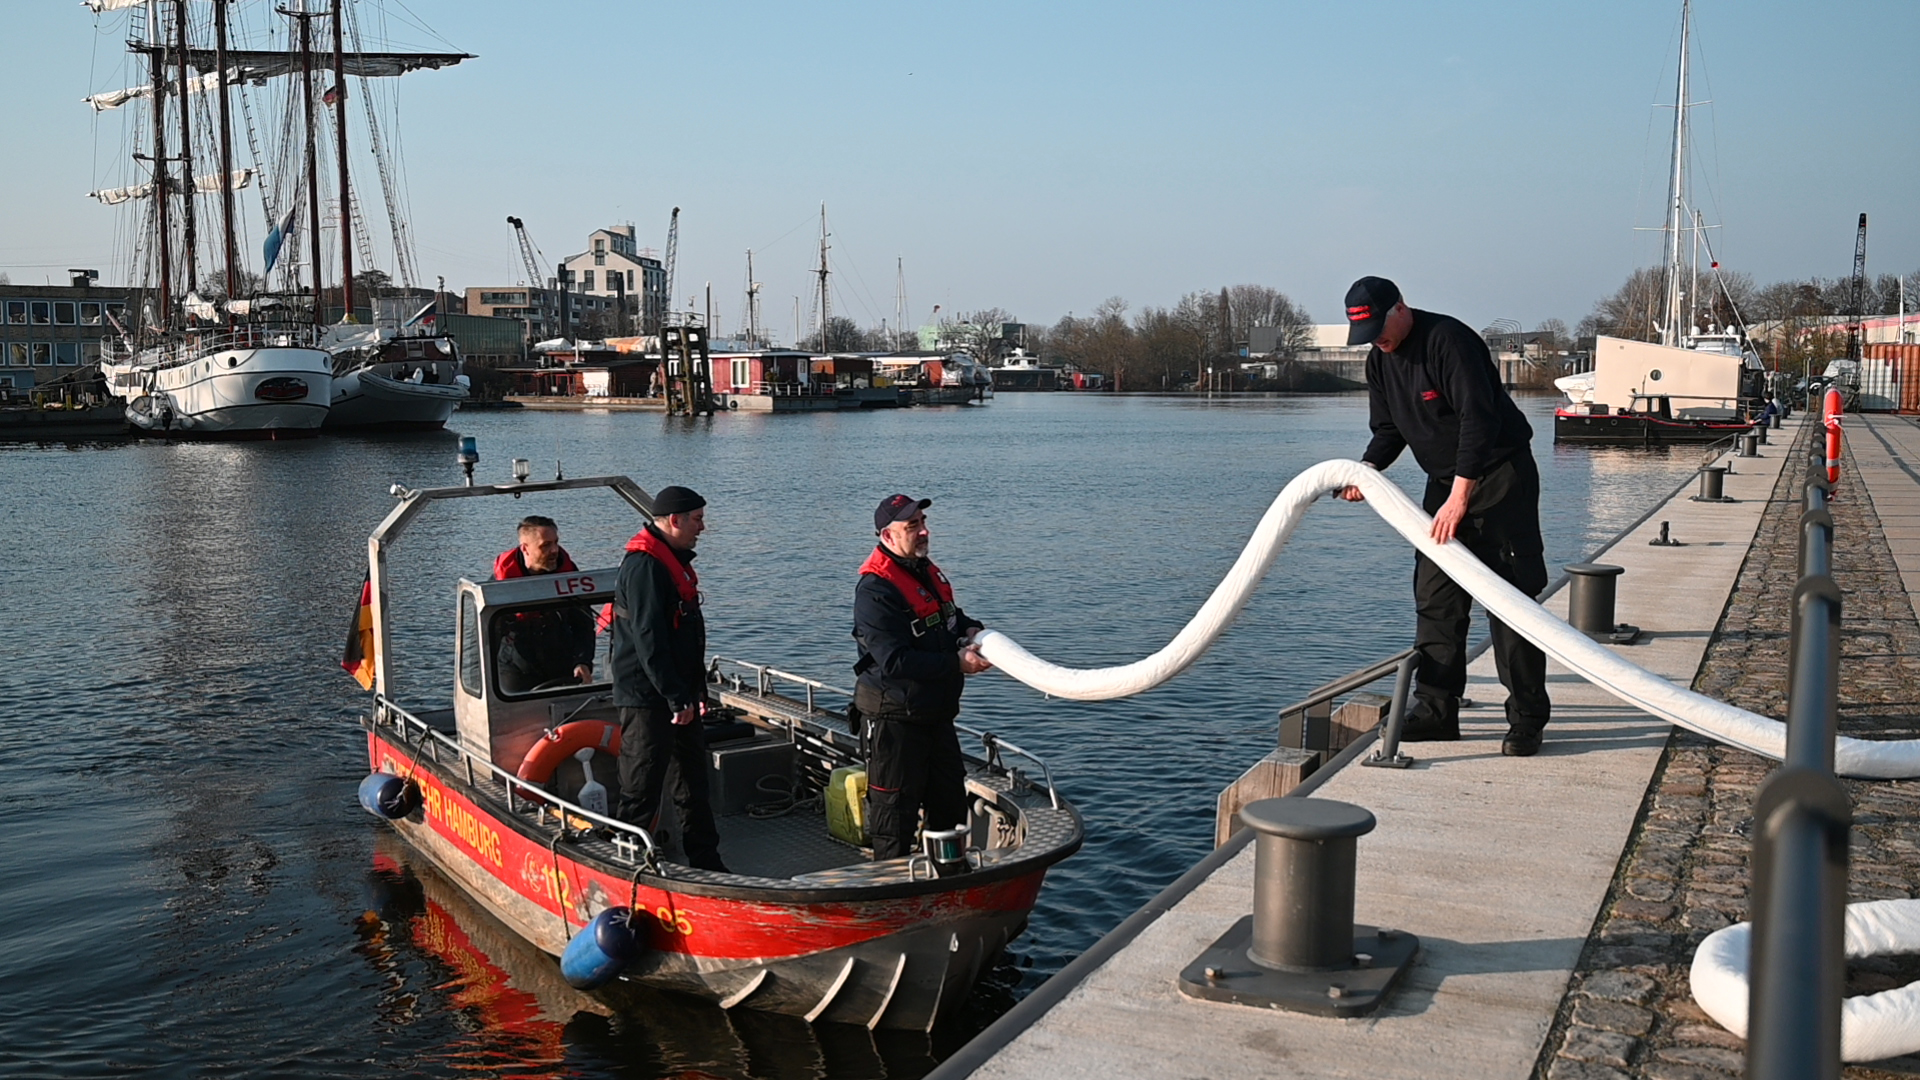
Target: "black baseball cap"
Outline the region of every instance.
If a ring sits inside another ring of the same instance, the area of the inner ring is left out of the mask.
[[[903,494],[894,494],[881,501],[874,514],[874,521],[876,532],[883,531],[891,523],[908,520],[916,513],[931,505],[932,499],[915,499]]]
[[[1349,326],[1349,345],[1372,344],[1382,331],[1388,312],[1401,301],[1400,291],[1392,281],[1375,275],[1359,278],[1347,291],[1345,303]]]

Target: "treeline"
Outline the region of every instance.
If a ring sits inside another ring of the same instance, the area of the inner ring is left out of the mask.
[[[1064,365],[1106,375],[1117,389],[1143,390],[1172,388],[1201,381],[1208,370],[1232,373],[1233,387],[1246,389],[1250,380],[1239,368],[1257,326],[1276,329],[1272,357],[1284,364],[1313,342],[1313,322],[1307,310],[1278,290],[1261,285],[1245,284],[1186,294],[1168,307],[1147,306],[1134,311],[1123,297],[1110,297],[1085,316],[1069,314],[1050,326],[1022,324],[1013,313],[997,308],[961,313],[941,322],[941,347],[961,348],[992,363],[1000,363],[1018,347],[1046,365]],[[1002,330],[1007,325],[1024,325],[1024,331],[1011,339]]]
[[[1794,279],[1761,286],[1746,272],[1722,271],[1701,274],[1696,319],[1702,330],[1742,324],[1759,332],[1759,344],[1781,363],[1825,360],[1841,354],[1846,342],[1846,327],[1833,325],[1853,312],[1853,283],[1851,277]],[[1637,340],[1657,341],[1665,318],[1666,286],[1663,270],[1652,267],[1634,271],[1616,292],[1599,300],[1574,331],[1576,336],[1602,335]],[[1867,317],[1895,315],[1903,309],[1910,314],[1920,312],[1920,270],[1903,277],[1886,273],[1865,280],[1860,311]]]

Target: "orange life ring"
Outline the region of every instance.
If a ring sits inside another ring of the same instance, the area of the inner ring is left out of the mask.
[[[1830,416],[1827,421],[1826,440],[1826,463],[1827,477],[1830,483],[1837,483],[1839,479],[1843,438],[1841,425],[1837,416]]]
[[[620,724],[606,721],[574,721],[549,730],[529,750],[516,771],[517,777],[531,783],[544,784],[551,780],[557,767],[583,749],[591,748],[615,755],[619,754],[622,740]]]

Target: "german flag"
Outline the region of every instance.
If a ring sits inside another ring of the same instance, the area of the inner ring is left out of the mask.
[[[371,581],[369,577],[363,584],[358,607],[348,632],[341,667],[354,676],[364,689],[371,690],[375,684],[374,642]]]

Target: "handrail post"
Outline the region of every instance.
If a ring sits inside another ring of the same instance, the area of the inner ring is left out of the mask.
[[[1840,1061],[1850,799],[1833,773],[1837,732],[1838,678],[1842,597],[1830,573],[1804,575],[1793,592],[1785,766],[1764,783],[1755,802],[1751,875],[1753,891],[1746,1069],[1748,1080],[1838,1080]],[[1809,567],[1830,562],[1831,518],[1823,508],[1803,515],[1802,562]]]
[[[1398,750],[1410,693],[1411,684],[1419,654],[1410,650],[1401,660],[1397,669],[1392,699],[1388,715],[1382,725],[1379,745],[1373,754],[1363,760],[1362,764],[1385,767],[1404,768],[1412,764],[1414,760]]]

